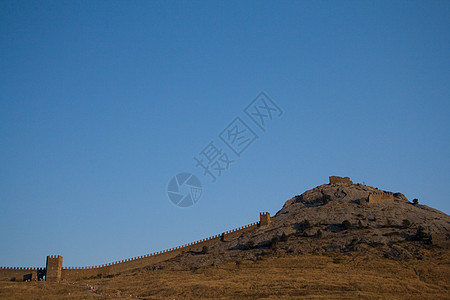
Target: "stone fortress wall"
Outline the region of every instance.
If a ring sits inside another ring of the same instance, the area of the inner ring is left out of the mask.
[[[14,279],[20,281],[26,280],[27,276],[31,276],[30,280],[34,280],[41,279],[45,276],[46,272],[46,268],[42,268],[20,267],[0,267],[0,280],[12,280]]]
[[[368,201],[369,204],[377,203],[381,203],[394,202],[394,196],[392,192],[386,192],[382,191],[384,192],[374,192],[369,194]]]
[[[353,184],[352,180],[348,177],[330,176],[329,179],[329,184]]]
[[[0,267],[0,280],[11,280],[14,278],[21,281],[30,280],[42,280],[45,275],[45,280],[56,282],[62,280],[75,280],[85,278],[110,275],[134,269],[153,265],[177,256],[183,252],[194,251],[199,251],[205,246],[210,246],[217,243],[217,242],[231,240],[238,237],[244,232],[252,230],[260,226],[264,226],[270,223],[270,213],[260,213],[260,221],[256,222],[224,232],[220,234],[216,235],[177,247],[149,254],[97,266],[79,267],[62,267],[63,257],[54,255],[47,256],[46,268],[22,268]]]

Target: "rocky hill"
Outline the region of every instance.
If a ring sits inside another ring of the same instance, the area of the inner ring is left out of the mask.
[[[278,251],[295,254],[302,253],[310,253],[366,251],[368,247],[377,250],[379,254],[388,257],[414,258],[421,255],[419,250],[425,247],[448,247],[450,230],[450,216],[437,210],[421,204],[413,204],[402,193],[392,193],[391,199],[385,202],[375,203],[369,203],[369,195],[385,192],[376,188],[360,184],[346,183],[331,183],[318,186],[288,200],[280,211],[270,218],[270,224],[245,232],[238,237],[218,243],[208,247],[209,256],[201,257],[201,261],[197,261],[195,253],[186,253],[184,259],[178,257],[175,261],[192,264],[218,262],[230,259],[256,259],[261,253],[257,250]]]
[[[360,184],[353,184],[350,179],[338,178],[336,183],[330,177],[330,183],[318,186],[286,201],[283,207],[273,216],[268,218],[268,225],[263,224],[262,219],[260,226],[254,227],[241,233],[228,236],[205,247],[194,247],[189,251],[184,251],[175,257],[151,266],[151,271],[164,267],[185,267],[192,268],[223,263],[228,261],[257,260],[264,256],[277,255],[321,254],[339,253],[344,254],[370,252],[381,257],[396,259],[428,259],[426,249],[432,248],[447,249],[450,243],[450,216],[428,206],[411,202],[401,193],[391,192]]]

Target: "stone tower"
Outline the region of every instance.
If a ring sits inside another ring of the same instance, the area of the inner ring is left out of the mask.
[[[63,257],[58,255],[50,255],[52,256],[47,256],[46,269],[46,281],[57,282],[61,280],[62,268]]]
[[[271,222],[271,220],[270,213],[266,212],[262,213],[260,213],[260,226],[265,226],[270,224]]]

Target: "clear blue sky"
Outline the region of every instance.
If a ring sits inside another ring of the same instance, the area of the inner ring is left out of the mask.
[[[387,190],[403,192],[407,197],[449,213],[448,185],[450,181],[450,1],[300,1],[296,2],[262,1],[0,1],[0,219],[1,233],[0,266],[44,266],[46,254],[61,254],[67,267],[102,264],[175,246],[256,221],[261,210],[275,214],[289,198],[328,181],[328,175],[350,176],[353,180]],[[271,121],[265,133],[252,126],[259,138],[212,184],[195,165],[194,157],[211,141],[220,141],[218,135],[237,116],[246,121],[243,110],[262,91],[266,92],[283,110],[283,115]],[[169,201],[166,190],[170,178],[180,172],[194,172],[203,183],[203,194],[198,203],[188,208],[178,208]]]

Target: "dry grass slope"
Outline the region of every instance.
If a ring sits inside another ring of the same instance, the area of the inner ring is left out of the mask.
[[[195,268],[184,268],[170,266],[154,271],[143,269],[117,275],[111,278],[91,279],[71,283],[25,282],[0,282],[0,299],[131,299],[154,299],[253,299],[257,298],[280,299],[450,299],[450,249],[433,249],[428,252],[429,259],[425,261],[417,260],[396,260],[383,258],[370,252],[362,253],[314,255],[313,254],[299,255],[274,254],[259,260],[244,260],[239,264],[232,260],[218,265]],[[98,286],[98,293],[91,293],[89,286]]]

